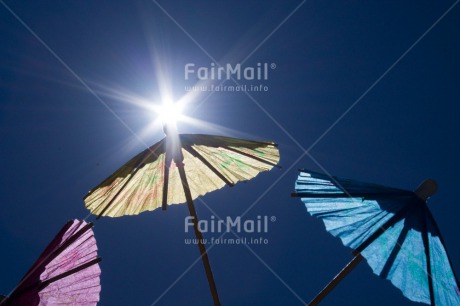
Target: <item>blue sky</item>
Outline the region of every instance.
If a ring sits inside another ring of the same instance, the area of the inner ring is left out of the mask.
[[[266,80],[241,80],[240,84],[267,86],[268,92],[198,92],[186,107],[186,114],[208,125],[179,124],[180,132],[215,134],[259,140],[272,140],[279,143],[282,169],[264,173],[250,181],[210,193],[201,199],[214,211],[209,211],[201,201],[195,201],[199,218],[210,221],[212,215],[235,218],[251,207],[245,218],[276,216],[264,236],[269,244],[254,246],[216,245],[208,252],[223,305],[299,305],[310,300],[351,258],[350,250],[325,231],[322,223],[308,215],[300,199],[290,197],[299,167],[412,190],[426,177],[437,179],[440,189],[428,204],[443,234],[455,270],[460,271],[458,181],[460,146],[458,139],[460,128],[460,9],[454,1],[432,1],[371,3],[367,1],[232,1],[99,1],[95,2],[31,1],[0,1],[0,173],[1,293],[8,293],[67,219],[88,217],[83,200],[85,193],[139,152],[164,137],[161,128],[146,130],[156,115],[132,101],[160,103],[163,83],[176,101],[186,95],[186,86],[194,86],[195,79],[185,80],[184,67],[189,63],[208,68],[213,63],[252,66],[262,63],[275,64]],[[184,232],[184,220],[188,213],[186,205],[174,205],[166,211],[147,212],[137,216],[97,220],[94,230],[103,259],[101,305],[212,305],[202,263],[192,264],[199,257],[198,247],[183,243],[194,234]],[[322,305],[414,305],[388,282],[373,275],[370,268],[362,262],[325,301]],[[218,237],[217,233],[204,233],[205,238]],[[223,85],[235,85],[230,79]]]

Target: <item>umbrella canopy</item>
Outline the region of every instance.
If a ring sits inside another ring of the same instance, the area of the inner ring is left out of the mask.
[[[354,249],[354,253],[365,258],[375,274],[391,281],[409,300],[435,305],[460,305],[460,297],[459,284],[453,270],[439,229],[426,204],[427,197],[436,189],[433,181],[428,181],[414,192],[346,179],[334,177],[303,170],[299,175],[295,185],[296,193],[305,204],[309,213],[323,220],[327,231],[341,239],[343,244]]]
[[[101,216],[119,217],[125,215],[134,215],[168,205],[187,202],[178,168],[172,161],[176,152],[167,155],[168,143],[165,138],[136,156],[88,193],[84,200],[88,209],[94,214]],[[195,134],[179,134],[172,145],[178,149],[183,156],[183,161],[187,174],[188,183],[192,199],[221,188],[225,185],[232,186],[237,182],[251,179],[261,172],[269,170],[279,162],[279,153],[274,142],[265,142],[245,140],[227,137]]]
[[[192,219],[194,230],[214,304],[221,305],[202,235],[198,226],[198,219],[194,205],[193,200],[199,196],[221,188],[225,185],[232,186],[237,182],[252,179],[261,172],[271,170],[279,162],[279,152],[275,143],[269,142],[253,141],[220,136],[193,134],[178,134],[175,124],[165,124],[164,131],[167,136],[162,140],[139,154],[132,159],[90,192],[85,198],[86,207],[94,214],[101,216],[119,217],[125,215],[134,215],[161,207],[165,210],[168,205],[186,202]]]
[[[98,263],[101,259],[97,255],[97,247],[93,231],[91,230],[92,224],[84,221],[73,220],[68,222],[60,231],[32,266],[12,293],[0,303],[2,305],[55,305],[59,304],[74,305],[96,305],[99,300],[100,288],[100,269]]]

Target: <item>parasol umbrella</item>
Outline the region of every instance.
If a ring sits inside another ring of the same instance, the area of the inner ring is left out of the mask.
[[[220,305],[219,298],[201,233],[198,227],[198,220],[193,201],[197,197],[221,188],[226,185],[232,186],[237,182],[251,179],[261,172],[271,170],[279,162],[279,154],[276,143],[271,142],[246,140],[228,137],[197,134],[178,134],[175,124],[170,124],[163,127],[166,137],[134,157],[99,185],[89,192],[85,199],[86,206],[91,212],[99,217],[104,216],[117,217],[125,215],[135,215],[145,211],[150,211],[161,207],[164,211],[168,205],[177,204],[186,202],[192,219],[195,233],[213,299],[215,305]]]
[[[437,183],[430,179],[424,181],[414,192],[341,178],[333,177],[301,169],[295,187],[296,191],[293,195],[301,198],[310,214],[323,220],[327,231],[341,239],[343,244],[353,249],[354,258],[323,290],[309,305],[317,305],[364,257],[375,274],[388,280],[402,292],[404,296],[413,301],[434,305],[460,305],[460,297],[459,284],[454,272],[438,227],[427,206],[427,200],[437,189]]]
[[[99,300],[100,288],[100,275],[101,271],[98,264],[102,260],[97,255],[97,247],[93,232],[91,228],[94,224],[76,220],[68,222],[60,231],[32,266],[11,294],[7,297],[0,298],[0,305],[10,306],[17,305],[55,305],[59,304],[74,305],[96,305]]]

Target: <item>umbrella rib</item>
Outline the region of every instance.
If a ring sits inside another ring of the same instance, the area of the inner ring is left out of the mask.
[[[95,225],[91,222],[87,224],[79,230],[66,241],[52,253],[55,255],[55,256],[59,254],[69,246],[73,243],[91,228]]]
[[[390,270],[394,263],[399,253],[401,252],[402,246],[406,238],[409,231],[409,228],[405,223],[404,226],[396,242],[395,246],[391,252],[390,255],[383,268],[380,275],[381,277],[386,279]]]
[[[155,152],[163,145],[164,139],[157,143],[141,152],[139,155],[143,155],[140,157],[143,157],[141,161],[139,161],[136,163],[136,167],[143,163],[149,156],[149,154],[144,155],[147,151],[151,154],[154,154],[157,158],[159,155]],[[85,199],[87,198],[102,185],[108,181],[113,176],[109,176],[109,177],[96,187],[92,189],[84,196],[83,200],[87,200]],[[135,158],[138,156],[134,157]]]
[[[291,197],[312,198],[346,198],[346,197],[370,199],[379,197],[400,196],[405,196],[412,195],[412,192],[391,193],[379,192],[371,193],[373,192],[357,192],[337,193],[321,193],[317,194],[304,192],[295,192],[291,193]]]
[[[98,215],[95,220],[101,219],[100,218],[115,201],[123,190],[140,169],[142,164],[144,163],[151,154],[155,155],[158,159],[159,155],[155,153],[157,149],[160,148],[164,141],[165,140],[162,140],[153,146],[143,151],[144,152],[149,152],[145,155],[141,155],[135,166],[135,169],[131,176],[130,176],[120,189]],[[85,200],[92,192],[91,190],[90,193],[84,197]],[[99,206],[103,203],[101,203],[95,208],[99,208]],[[155,149],[151,149],[155,146],[156,146]]]
[[[168,193],[169,177],[169,168],[171,164],[172,158],[171,154],[168,154],[167,150],[166,152],[165,150],[165,155],[164,174],[163,190],[162,205],[162,210],[166,210],[167,208],[167,197]]]
[[[41,262],[40,261],[39,265],[42,266],[49,263],[48,260],[50,257],[51,259],[56,257],[79,238],[86,232],[95,224],[92,223],[88,223],[83,227],[79,230],[61,245],[58,247],[48,256]],[[27,277],[27,275],[23,278]],[[50,255],[52,254],[53,256]]]
[[[98,215],[96,218],[96,220],[100,219],[100,218],[115,201],[127,185],[137,173],[140,170],[142,162],[139,162],[135,167],[135,169],[133,173],[132,174],[123,185],[115,195],[109,202],[102,210]],[[142,161],[145,160],[144,158]]]
[[[392,225],[402,218],[404,214],[408,211],[411,206],[412,205],[407,205],[394,215],[387,221],[376,231],[368,238],[353,251],[353,255],[354,254],[360,253],[372,243],[384,232]]]
[[[44,281],[39,284],[39,290],[41,290],[50,284],[64,278],[68,276],[76,273],[89,267],[98,263],[103,259],[99,257],[86,263],[82,265],[63,273],[53,277],[45,281]]]
[[[41,290],[47,286],[51,283],[66,277],[72,274],[76,273],[80,271],[101,261],[103,259],[99,257],[95,259],[78,267],[51,278],[43,282],[39,281],[23,289],[18,291],[14,291],[10,296],[10,298],[14,296],[17,296],[23,294],[36,288],[39,290]]]
[[[422,238],[423,240],[424,248],[427,264],[427,274],[429,287],[430,299],[431,305],[435,306],[434,292],[432,275],[431,266],[431,258],[429,246],[428,232],[426,216],[425,211],[422,212],[423,226]]]
[[[441,243],[445,250],[445,251],[450,267],[453,267],[452,262],[450,258],[448,251],[447,253],[447,248],[443,238],[441,234],[438,226],[436,222],[428,208],[427,206],[425,212],[427,218],[429,219],[432,225],[437,233],[439,240],[440,238]],[[457,288],[460,288],[458,279],[454,270],[451,268],[456,284]]]
[[[89,223],[83,227],[79,230],[67,240],[64,243],[53,250],[45,258],[40,261],[40,257],[32,266],[32,267],[21,280],[21,283],[26,279],[30,277],[38,268],[49,263],[53,259],[57,257],[61,253],[70,245],[74,242],[80,237],[89,229],[95,224]],[[30,286],[18,291],[15,289],[10,295],[10,297],[19,295],[32,289],[33,289],[34,285],[30,285]],[[71,227],[72,221],[69,221],[64,227],[61,231],[65,229],[64,234]],[[44,252],[50,247],[48,246]]]
[[[41,256],[46,253],[50,254],[40,261],[40,257],[38,258],[32,266],[39,266],[43,264],[51,255],[59,250],[61,246],[58,246],[60,245],[53,247],[50,243],[45,249],[40,256]],[[56,236],[57,237],[63,237],[67,231],[72,227],[73,221],[69,220],[66,224]],[[30,270],[34,270],[32,267],[26,274],[23,278],[23,279],[27,278],[30,274],[34,272]],[[78,232],[74,235],[78,235],[79,233]]]
[[[236,153],[240,154],[258,161],[269,165],[275,167],[281,168],[281,166],[279,166],[276,164],[270,162],[258,157],[252,155],[234,148],[227,146],[224,147],[224,148],[230,151],[232,151]]]
[[[189,145],[182,147],[190,153],[195,157],[196,157],[212,171],[225,183],[229,186],[232,187],[235,185],[231,182],[220,172],[212,165],[200,154],[191,146]]]

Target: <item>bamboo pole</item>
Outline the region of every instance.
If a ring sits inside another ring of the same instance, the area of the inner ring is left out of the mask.
[[[202,261],[204,266],[208,282],[214,303],[215,306],[221,306],[219,299],[217,290],[214,279],[209,260],[205,246],[203,243],[203,237],[198,227],[198,220],[196,212],[187,180],[185,171],[183,163],[176,163],[178,169],[186,199],[189,211],[193,221],[193,226],[196,238],[197,238]]]
[[[202,260],[205,270],[207,279],[213,300],[215,306],[219,306],[221,305],[210,264],[206,249],[203,241],[203,237],[198,225],[198,219],[194,205],[183,162],[184,158],[182,151],[182,147],[176,125],[173,123],[167,123],[163,125],[163,130],[166,135],[166,156],[165,158],[166,166],[169,167],[169,161],[173,160],[178,170],[190,215],[192,218],[195,235],[198,241],[198,245]],[[163,202],[163,209],[166,208]],[[167,192],[167,190],[163,192]],[[169,170],[168,175],[169,177]]]
[[[359,252],[333,279],[308,305],[309,306],[315,306],[319,304],[341,281],[360,263],[363,258],[361,254]]]

